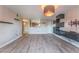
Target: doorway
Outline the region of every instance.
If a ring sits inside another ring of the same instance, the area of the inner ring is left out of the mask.
[[[22,33],[23,35],[28,34],[28,28],[30,27],[30,23],[28,19],[23,19],[22,22]]]

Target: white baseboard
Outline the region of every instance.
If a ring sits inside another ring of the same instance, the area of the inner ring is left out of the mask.
[[[0,45],[0,49],[1,48],[11,43],[21,37],[23,35],[19,35],[19,36],[11,40],[10,40],[4,44]]]

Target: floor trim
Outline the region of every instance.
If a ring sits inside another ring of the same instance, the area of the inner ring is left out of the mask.
[[[4,44],[0,45],[0,49],[1,48],[7,45],[20,38],[21,37],[23,36],[21,35],[20,35],[14,39],[8,41]]]

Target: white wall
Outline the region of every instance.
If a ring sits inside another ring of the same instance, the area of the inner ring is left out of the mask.
[[[76,29],[76,26],[72,26],[72,28],[69,24],[68,26],[68,22],[72,21],[70,20],[74,21],[76,18],[79,22],[79,6],[74,6],[70,8],[65,12],[65,30],[68,31],[74,31],[78,33],[79,33],[79,27],[78,25]]]
[[[28,29],[28,33],[31,34],[47,34],[52,33],[52,26],[42,26],[38,27],[32,27]]]
[[[5,21],[14,23],[12,24],[6,24],[0,23],[0,47],[2,47],[11,42],[15,40],[19,37],[21,36],[21,23],[18,21],[14,20],[15,16],[16,18],[16,13],[15,13],[11,10],[7,8],[4,6],[0,6],[0,21]]]

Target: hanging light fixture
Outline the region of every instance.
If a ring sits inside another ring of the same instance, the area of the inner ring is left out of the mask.
[[[55,7],[52,5],[48,5],[46,6],[45,6],[43,11],[45,16],[50,16],[54,15],[55,11]]]

